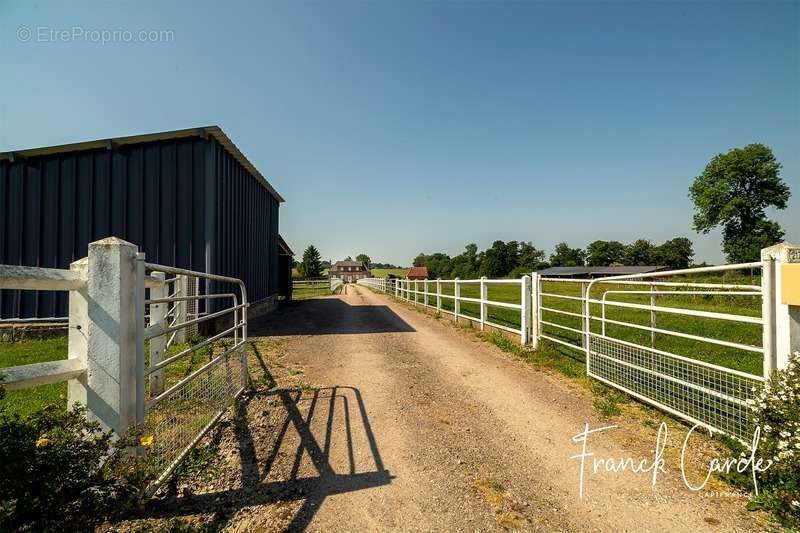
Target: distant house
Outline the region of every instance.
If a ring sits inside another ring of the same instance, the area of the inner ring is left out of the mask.
[[[341,279],[346,282],[352,282],[359,279],[371,277],[370,271],[366,264],[362,262],[349,260],[338,261],[330,268],[330,277]]]
[[[426,266],[419,267],[411,267],[406,275],[406,279],[419,280],[428,279],[428,271]]]
[[[551,267],[538,271],[539,275],[545,277],[576,278],[598,278],[624,275],[645,274],[651,273],[656,274],[660,271],[668,270],[670,268],[663,266],[576,266],[574,267]]]

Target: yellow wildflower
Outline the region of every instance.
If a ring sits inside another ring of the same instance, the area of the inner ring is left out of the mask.
[[[35,446],[38,448],[45,446],[47,446],[50,442],[49,438],[41,437],[35,442]]]
[[[142,437],[140,440],[140,444],[143,446],[150,446],[154,443],[154,438],[151,434],[150,436]]]

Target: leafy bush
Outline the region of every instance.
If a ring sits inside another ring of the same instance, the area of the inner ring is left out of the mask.
[[[0,531],[50,531],[60,529],[69,531],[84,530],[128,511],[135,506],[142,489],[151,477],[145,465],[145,461],[126,452],[126,442],[113,442],[110,432],[101,432],[99,424],[86,420],[84,408],[77,406],[69,410],[53,405],[24,418],[6,413],[0,408]],[[5,393],[0,383],[0,400]]]
[[[759,474],[759,485],[760,493],[754,502],[757,506],[772,510],[784,524],[790,527],[800,527],[800,353],[795,353],[790,359],[788,367],[775,373],[756,398],[752,401],[754,426],[760,426],[763,438],[759,444],[759,455],[765,459],[773,461],[772,467]]]

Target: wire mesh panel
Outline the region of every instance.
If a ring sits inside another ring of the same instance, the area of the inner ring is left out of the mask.
[[[760,285],[730,282],[740,270],[760,268],[760,262],[659,272],[658,279],[642,279],[645,275],[618,276],[592,280],[584,291],[584,325],[575,331],[584,337],[587,374],[688,421],[701,424],[747,443],[752,437],[748,400],[754,399],[763,384],[764,349],[761,345],[762,329],[770,329],[769,317],[760,317],[762,293]]]
[[[694,422],[706,424],[712,428],[743,440],[750,438],[752,434],[748,421],[747,400],[755,397],[755,391],[762,383],[761,378],[706,364],[645,347],[598,335],[591,334],[587,366],[589,375]]]
[[[162,473],[162,478],[167,476],[205,432],[233,403],[235,399],[245,387],[245,354],[243,349],[237,348],[221,354],[193,373],[185,385],[165,393],[146,413],[143,433],[151,444],[147,452],[152,455],[155,465]]]

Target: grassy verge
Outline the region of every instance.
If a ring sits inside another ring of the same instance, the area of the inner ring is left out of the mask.
[[[303,300],[321,296],[327,296],[333,294],[328,287],[315,288],[297,288],[293,289],[292,294],[292,300]]]

